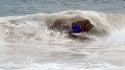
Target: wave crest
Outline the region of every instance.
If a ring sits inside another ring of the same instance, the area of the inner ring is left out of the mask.
[[[0,26],[1,28],[0,33],[4,35],[1,35],[4,39],[8,41],[11,40],[30,40],[49,40],[53,38],[56,38],[54,37],[58,35],[57,34],[56,32],[62,32],[60,33],[65,35],[64,36],[68,35],[66,33],[70,28],[72,23],[81,20],[89,20],[94,27],[87,33],[86,34],[82,34],[83,36],[85,35],[90,36],[88,35],[99,37],[107,36],[108,35],[114,30],[123,25],[124,25],[123,23],[125,18],[124,15],[116,14],[107,14],[99,12],[91,11],[87,11],[73,10],[70,10],[61,12],[56,13],[48,14],[41,13],[29,15],[21,16],[3,17],[0,18]],[[52,34],[53,31],[54,33],[55,31],[54,36],[50,34]],[[55,25],[55,22],[59,22],[57,23]],[[119,26],[120,24],[121,26]],[[116,21],[118,22],[115,22]]]

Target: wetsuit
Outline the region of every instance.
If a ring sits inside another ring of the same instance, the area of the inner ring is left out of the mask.
[[[76,24],[72,26],[72,32],[78,33],[82,32],[81,26],[78,24]]]

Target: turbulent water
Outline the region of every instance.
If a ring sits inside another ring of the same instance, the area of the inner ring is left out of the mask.
[[[125,13],[124,15],[125,7],[125,1],[123,0],[68,0],[30,0],[0,0],[0,34],[0,70],[125,70]],[[73,21],[77,21],[79,19],[88,19],[94,27],[90,32],[82,34],[80,34],[78,38],[74,38],[70,37],[69,36],[67,32],[68,30],[63,29],[67,26],[70,26]],[[53,29],[51,29],[52,24],[53,25],[56,20],[60,20],[65,23],[66,23],[65,27],[63,27],[62,26],[62,30],[58,30],[57,28]],[[88,10],[96,10],[94,11],[86,11]],[[39,12],[45,12],[43,13],[37,13]],[[76,9],[81,9],[79,10],[75,10]],[[58,12],[58,11],[62,11],[63,12]],[[113,12],[117,12],[118,13],[113,13]],[[32,14],[32,13],[36,13],[37,14]],[[70,9],[74,9],[74,10],[70,10]]]
[[[116,13],[112,14],[105,14],[100,12],[90,11],[70,10],[69,11],[65,11],[57,13],[50,14],[46,14],[42,13],[30,15],[21,16],[3,17],[0,18],[0,52],[1,56],[0,61],[0,68],[4,70],[8,70],[6,69],[13,70],[17,69],[20,70],[39,70],[37,69],[44,70],[92,70],[96,70],[100,69],[105,70],[109,69],[116,70],[123,70],[125,67],[125,57],[124,52],[125,54],[125,47],[124,49],[125,43],[125,35],[124,37],[125,30],[124,28],[125,18],[124,14],[120,14]],[[82,37],[77,39],[70,38],[65,32],[61,32],[57,30],[52,30],[48,28],[53,24],[54,20],[59,19],[66,19],[73,18],[76,17],[78,18],[81,17],[91,20],[90,21],[94,26],[96,31],[86,35],[88,37],[86,38]],[[105,29],[106,33],[102,31],[104,31]]]

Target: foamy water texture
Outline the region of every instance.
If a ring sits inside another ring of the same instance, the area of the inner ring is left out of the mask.
[[[104,13],[92,11],[68,10],[70,11],[66,11],[55,13],[49,14],[41,13],[29,15],[21,16],[0,17],[0,70],[124,70],[125,68],[125,30],[124,28],[125,18],[124,14],[116,13]],[[67,31],[69,30],[65,30],[65,26],[70,26],[72,22],[72,21],[76,21],[80,19],[88,19],[94,27],[90,32],[82,34],[80,34],[78,38],[73,38],[68,36]],[[53,29],[49,28],[55,23],[53,22],[57,20],[61,20],[61,22],[65,22],[67,24],[63,27],[62,25],[62,30],[58,30],[57,28]]]
[[[118,44],[125,45],[125,29],[120,29],[122,30],[118,30],[112,33],[110,37],[108,38],[108,42],[114,44]]]

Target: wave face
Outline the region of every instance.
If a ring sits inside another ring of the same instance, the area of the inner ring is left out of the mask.
[[[105,14],[100,12],[90,11],[71,10],[70,10],[68,11],[66,11],[57,13],[49,14],[45,14],[41,13],[37,14],[23,16],[5,17],[1,18],[0,22],[1,30],[1,34],[3,34],[2,38],[7,41],[12,41],[33,40],[47,40],[51,39],[51,37],[53,34],[54,36],[59,35],[55,32],[58,32],[65,36],[68,34],[64,32],[68,32],[73,21],[81,20],[86,19],[88,19],[94,27],[91,31],[83,35],[92,35],[98,37],[106,35],[109,35],[113,30],[121,28],[124,24],[123,24],[125,17],[119,14]],[[50,29],[55,23],[54,22],[58,20],[60,20],[60,22],[58,24],[59,28],[58,29],[56,25],[54,28],[53,26],[54,30]],[[64,23],[65,24],[60,24],[60,23]],[[52,33],[52,35],[50,34]],[[67,28],[69,29],[66,29]]]
[[[1,48],[0,52],[1,56],[0,61],[0,65],[1,69],[18,69],[25,70],[30,69],[33,67],[34,70],[37,68],[43,70],[54,69],[52,70],[59,69],[68,70],[66,69],[72,70],[72,66],[74,70],[84,69],[89,68],[90,70],[97,69],[120,69],[124,68],[125,63],[124,60],[124,54],[125,38],[124,34],[125,30],[124,28],[125,18],[124,14],[116,13],[104,13],[93,11],[67,10],[69,11],[65,11],[56,13],[49,14],[41,13],[29,15],[21,16],[0,17],[0,42]],[[90,32],[82,34],[79,35],[79,38],[75,38],[69,37],[68,32],[72,23],[73,22],[79,20],[83,20],[85,19],[89,20],[94,27],[92,28]],[[59,26],[55,26],[55,22],[59,20],[59,23],[65,23],[63,24],[56,24]],[[119,48],[115,46],[119,46],[121,48]],[[64,56],[66,57],[61,57]]]

